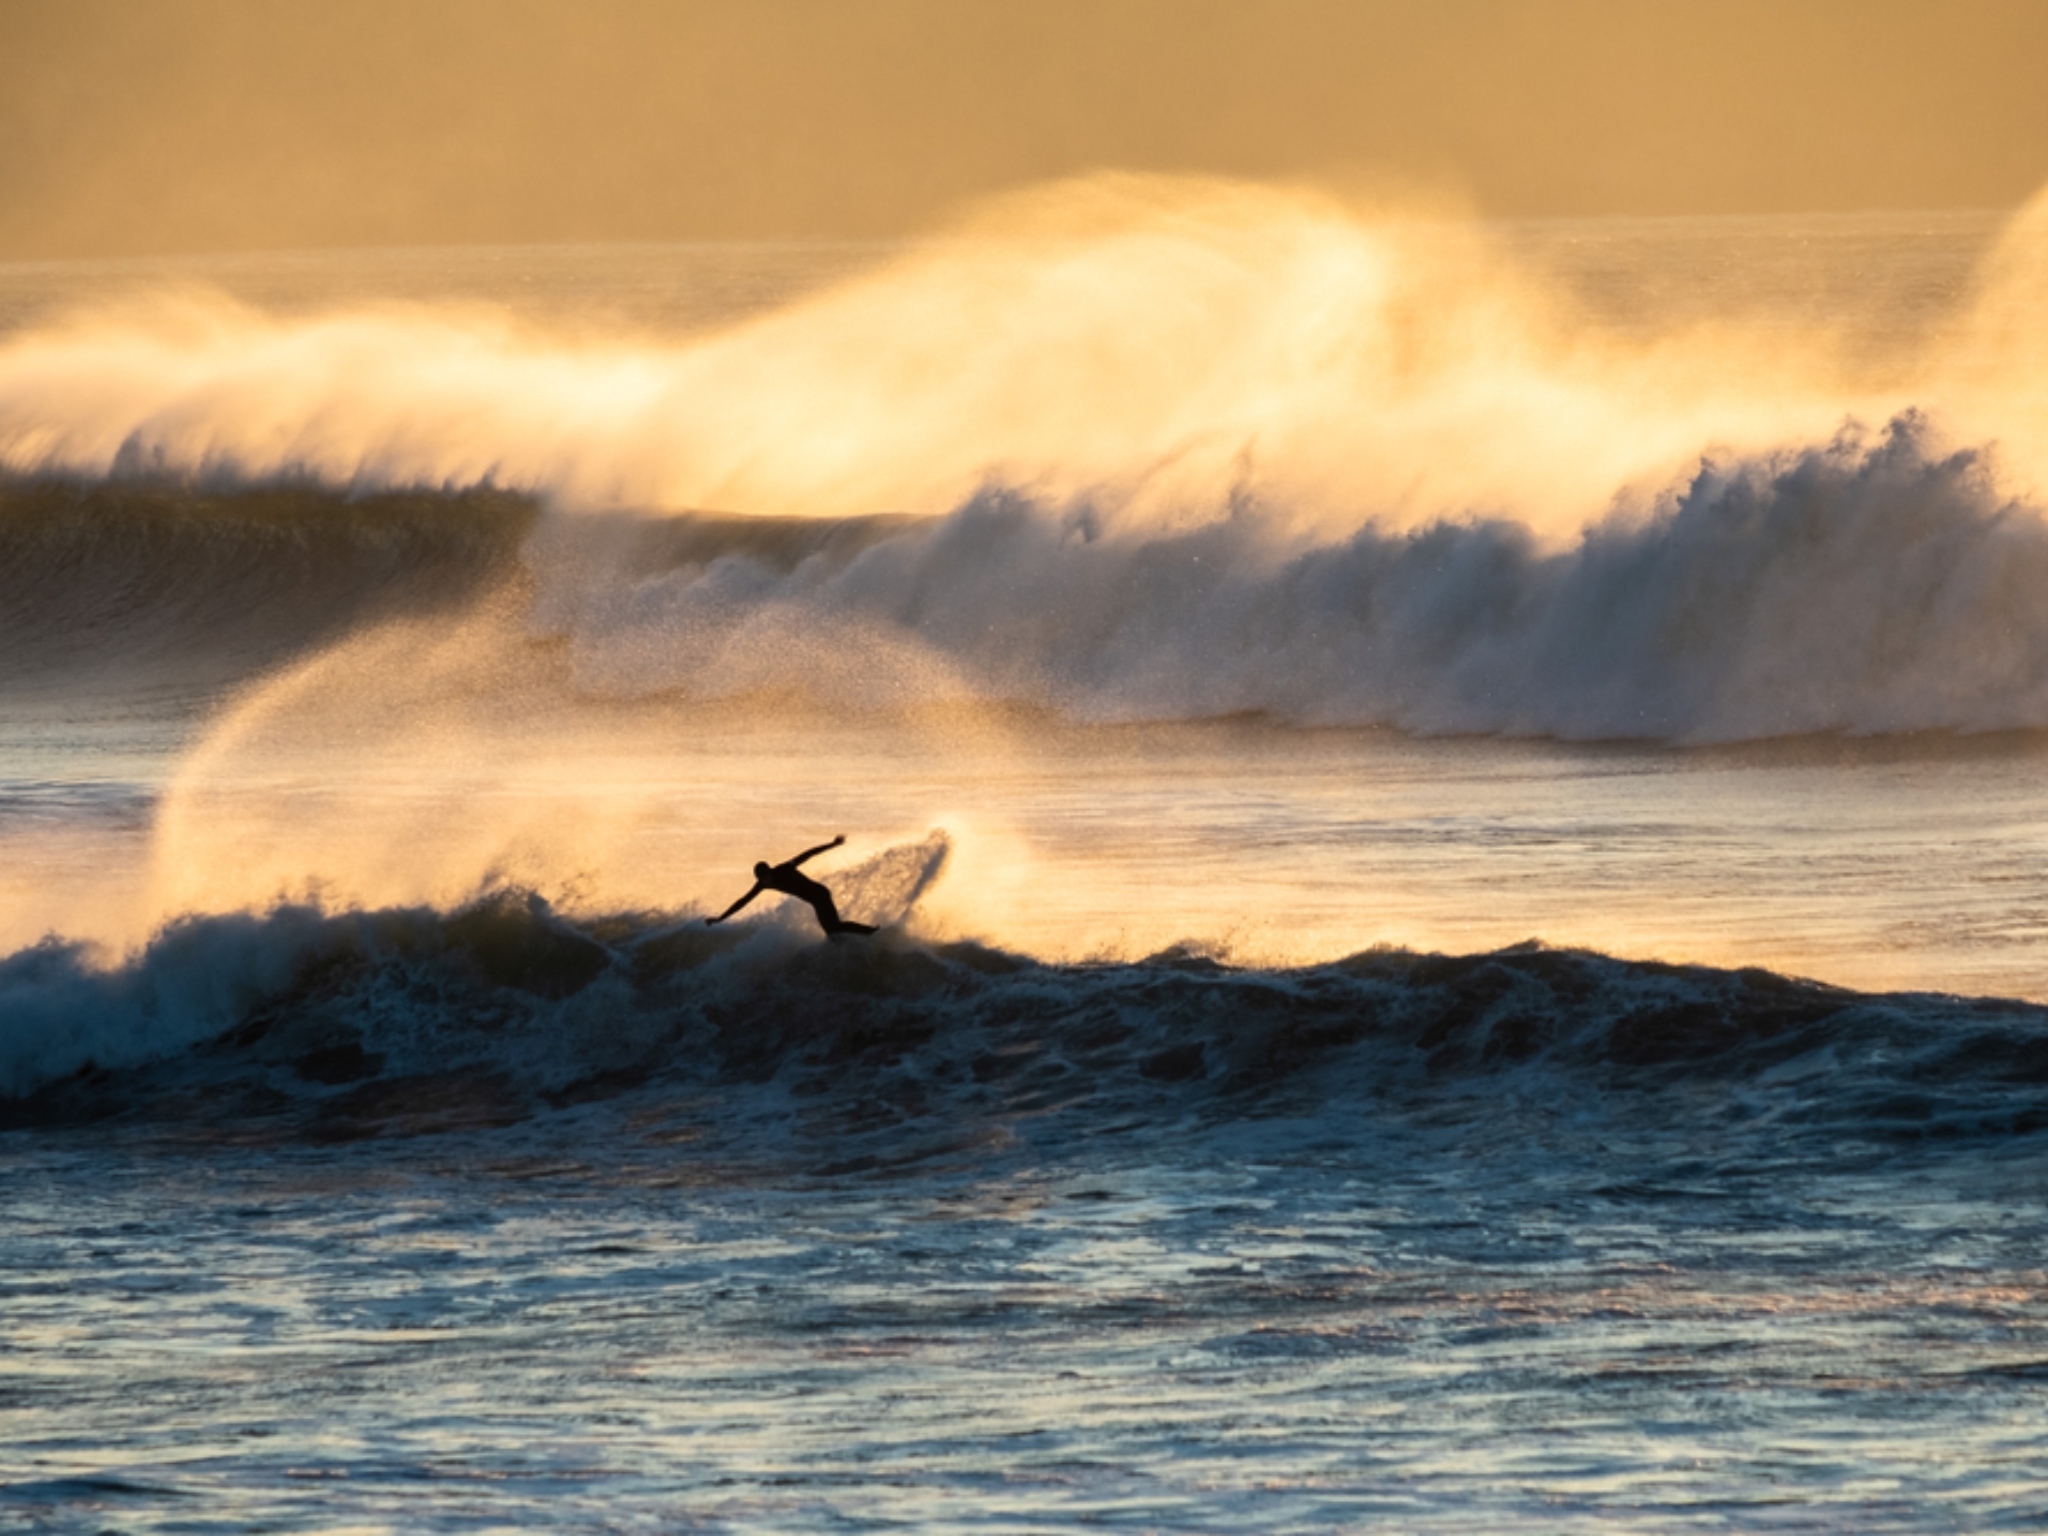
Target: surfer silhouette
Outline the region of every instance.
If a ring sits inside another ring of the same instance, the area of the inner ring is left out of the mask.
[[[811,848],[780,864],[772,865],[759,861],[754,865],[755,885],[723,913],[706,919],[707,925],[715,925],[733,916],[764,891],[773,891],[803,900],[812,907],[827,936],[842,934],[868,934],[876,931],[872,925],[841,919],[830,891],[824,885],[800,872],[799,866],[815,856],[844,844],[846,838],[841,834],[828,843]]]

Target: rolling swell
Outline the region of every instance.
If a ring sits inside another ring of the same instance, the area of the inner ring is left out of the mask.
[[[313,484],[279,484],[215,491],[169,482],[113,480],[84,482],[17,479],[0,483],[0,694],[15,697],[87,687],[139,694],[161,689],[202,695],[243,679],[362,624],[400,615],[433,614],[465,605],[516,570],[518,549],[536,515],[530,500],[485,488],[450,493],[392,492],[354,497]]]
[[[1509,1089],[1566,1113],[1716,1123],[1745,1138],[1999,1139],[2048,1129],[2048,1009],[1927,994],[1863,995],[1762,972],[1644,963],[1532,945],[1451,957],[1381,949],[1300,969],[1239,969],[1181,950],[1130,963],[1045,964],[970,942],[826,944],[770,921],[735,930],[642,915],[571,923],[522,890],[499,890],[454,913],[409,909],[324,914],[305,908],[181,921],[112,971],[54,940],[0,962],[5,1082],[0,1125],[18,1129],[112,1119],[327,1141],[506,1126],[596,1099],[688,1107],[698,1136],[738,1135],[750,1120],[821,1166],[867,1166],[1019,1137],[1085,1135],[1311,1115],[1346,1136],[1393,1116],[1482,1123]]]

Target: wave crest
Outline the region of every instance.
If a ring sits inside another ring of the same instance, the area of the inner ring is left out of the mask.
[[[1204,527],[1170,532],[1122,530],[1084,502],[1056,508],[993,489],[944,520],[895,532],[842,559],[811,558],[782,570],[741,551],[668,569],[593,573],[567,558],[544,575],[541,619],[571,641],[580,682],[597,692],[727,694],[772,687],[800,689],[820,672],[819,654],[927,652],[926,685],[1039,704],[1086,719],[1171,720],[1254,712],[1309,725],[1389,725],[1420,732],[1712,741],[1824,732],[1980,731],[2048,726],[2048,623],[2037,597],[2048,581],[2048,521],[2001,492],[1983,450],[1941,451],[1925,419],[1907,413],[1874,435],[1852,425],[1824,444],[1707,462],[1641,517],[1611,519],[1559,551],[1516,522],[1474,519],[1400,533],[1368,526],[1342,541],[1306,545],[1251,507]]]
[[[121,966],[96,971],[79,951],[53,942],[0,961],[0,1125],[50,1125],[109,1116],[328,1139],[477,1129],[597,1098],[644,1092],[694,1105],[708,1136],[763,1114],[822,1160],[887,1162],[928,1143],[973,1143],[1031,1123],[1058,1135],[1319,1112],[1360,1134],[1362,1107],[1483,1115],[1506,1074],[1541,1073],[1554,1095],[1645,1093],[1653,1117],[1687,1104],[1719,1105],[1745,1123],[1877,1137],[2033,1132],[2044,1127],[2038,1087],[2048,1073],[2048,1014],[2028,1004],[1848,992],[1760,972],[1642,963],[1527,945],[1480,956],[1429,956],[1379,948],[1328,965],[1238,970],[1186,949],[1125,963],[1047,965],[973,943],[932,944],[901,937],[828,944],[773,922],[717,930],[651,913],[570,923],[525,891],[498,890],[452,913],[410,907],[323,915],[309,908],[182,920]],[[1708,1079],[1746,1085],[1740,1095],[1691,1093]]]

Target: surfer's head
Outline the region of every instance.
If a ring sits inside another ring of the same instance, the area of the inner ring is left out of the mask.
[[[753,867],[753,871],[757,879],[765,879],[771,872],[771,866],[764,861],[757,861]]]

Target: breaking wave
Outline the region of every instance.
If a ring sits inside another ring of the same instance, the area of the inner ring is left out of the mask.
[[[1748,457],[1712,457],[1640,515],[1607,520],[1560,549],[1504,518],[1445,521],[1402,532],[1367,524],[1335,540],[1305,536],[1252,503],[1194,528],[1129,528],[1086,501],[1054,503],[995,487],[941,518],[547,517],[527,499],[490,491],[347,498],[311,487],[210,494],[167,487],[28,485],[0,494],[0,683],[232,683],[389,618],[460,614],[492,594],[517,599],[511,643],[560,643],[576,690],[601,697],[827,693],[833,700],[881,706],[907,699],[1021,702],[1085,720],[1177,720],[1255,713],[1302,725],[1388,725],[1415,732],[1720,741],[1815,733],[1972,732],[2048,728],[2048,532],[2041,510],[2002,491],[1984,450],[1943,448],[1925,419],[1906,414],[1874,434],[1850,426],[1823,444]]]
[[[2048,726],[2048,520],[2000,493],[1981,452],[1935,450],[1924,421],[1907,415],[1874,436],[1848,428],[1823,445],[1746,459],[1710,460],[1643,517],[1600,524],[1560,551],[1508,520],[1449,521],[1402,533],[1367,526],[1333,543],[1286,538],[1253,508],[1195,530],[1128,533],[1083,505],[1054,509],[996,490],[940,521],[895,533],[838,560],[818,556],[781,571],[741,551],[664,573],[594,579],[563,569],[540,614],[571,643],[580,681],[597,692],[728,692],[801,685],[815,663],[795,637],[825,635],[836,650],[916,647],[943,664],[932,671],[972,697],[1030,701],[1086,719],[1169,720],[1251,713],[1311,725],[1392,725],[1413,731],[1701,741],[1826,732],[1982,731]]]
[[[831,944],[774,919],[723,931],[665,914],[569,922],[532,894],[508,888],[450,912],[411,908],[325,913],[308,908],[183,920],[113,970],[54,940],[0,961],[0,1122],[20,1128],[115,1118],[319,1140],[412,1135],[513,1124],[568,1105],[638,1093],[693,1104],[703,1136],[751,1115],[797,1121],[811,1156],[839,1167],[880,1165],[985,1142],[1029,1123],[1076,1135],[1327,1111],[1337,1134],[1363,1134],[1377,1112],[1478,1113],[1505,1080],[1530,1073],[1568,1097],[1648,1094],[1648,1114],[1717,1114],[1752,1131],[1875,1139],[2031,1134],[2048,1127],[2048,1011],[2028,1004],[1844,991],[1757,971],[1641,963],[1533,945],[1463,957],[1379,949],[1303,969],[1238,969],[1186,950],[1131,962],[1051,966],[974,943],[929,943],[898,935]]]

